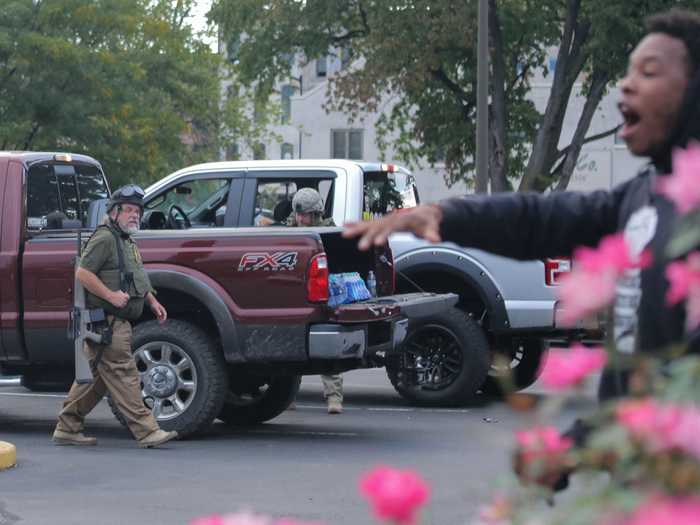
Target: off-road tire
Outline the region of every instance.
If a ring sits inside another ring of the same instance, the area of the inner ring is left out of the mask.
[[[392,357],[387,363],[387,375],[397,392],[413,404],[424,406],[459,406],[471,401],[486,379],[490,363],[490,353],[488,343],[482,328],[473,320],[456,307],[451,308],[431,316],[410,321],[407,336],[402,349],[403,355]],[[448,363],[453,370],[450,382],[437,389],[427,381],[415,381],[418,376],[404,367],[406,363],[416,363],[412,356],[420,354],[421,342],[427,355],[443,354],[443,363]],[[443,344],[432,345],[431,333],[435,335],[435,340],[442,340]],[[435,352],[431,348],[439,348]]]
[[[149,345],[160,343],[176,345],[190,360],[196,374],[194,395],[188,406],[178,415],[170,419],[158,419],[159,426],[164,430],[177,430],[180,438],[203,432],[211,425],[223,406],[228,390],[228,380],[225,362],[220,348],[199,328],[187,322],[174,319],[161,324],[156,321],[149,321],[136,325],[133,332],[132,351],[136,353]],[[118,420],[126,426],[126,421],[110,398],[109,404]]]
[[[271,420],[283,412],[295,399],[300,387],[301,376],[281,376],[268,379],[262,389],[260,397],[250,397],[246,402],[239,396],[231,392],[219,413],[218,418],[228,425],[236,426],[253,425],[262,423]]]

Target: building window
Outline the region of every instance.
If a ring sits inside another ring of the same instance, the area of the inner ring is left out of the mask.
[[[327,56],[324,55],[316,60],[316,75],[319,77],[325,77],[327,74]]]
[[[363,158],[363,130],[333,130],[331,133],[331,152],[333,158],[341,158],[359,160]]]
[[[253,159],[256,160],[265,160],[266,158],[266,148],[264,144],[260,143],[256,143],[253,147]]]
[[[281,124],[288,124],[291,119],[291,98],[294,92],[294,87],[288,84],[281,87]]]
[[[284,160],[291,159],[295,158],[293,152],[294,148],[291,143],[283,143],[281,146],[281,154],[280,158]]]
[[[554,74],[556,69],[557,62],[557,58],[555,57],[550,57],[548,61],[548,72]]]

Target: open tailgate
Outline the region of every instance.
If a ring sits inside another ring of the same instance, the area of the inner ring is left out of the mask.
[[[458,295],[451,293],[440,294],[425,292],[401,294],[374,298],[364,301],[341,305],[334,309],[331,317],[333,321],[343,323],[363,323],[388,319],[393,317],[402,316],[412,319],[429,316],[454,306],[458,300]]]

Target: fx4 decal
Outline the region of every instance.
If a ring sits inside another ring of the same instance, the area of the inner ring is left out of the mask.
[[[265,271],[290,271],[295,269],[298,258],[298,252],[276,252],[272,253],[262,252],[252,252],[250,253],[245,253],[241,258],[238,268],[238,270],[243,272],[260,270]]]

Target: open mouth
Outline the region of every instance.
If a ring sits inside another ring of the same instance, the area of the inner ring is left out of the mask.
[[[634,132],[638,127],[641,120],[641,117],[637,111],[625,103],[621,103],[617,105],[623,118],[623,125],[619,133],[620,138],[624,139],[634,133]]]

